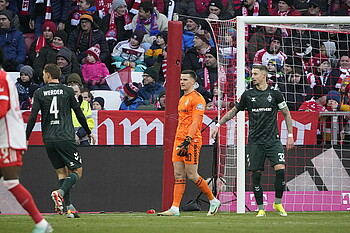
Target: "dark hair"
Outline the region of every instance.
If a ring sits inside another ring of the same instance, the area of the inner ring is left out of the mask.
[[[52,79],[59,79],[61,75],[61,69],[55,64],[51,63],[44,65],[44,71],[45,73],[49,73],[51,75]]]
[[[81,88],[80,91],[81,93],[88,92],[88,97],[92,99],[93,97],[93,96],[89,89],[85,87]]]
[[[264,72],[267,73],[268,73],[268,70],[266,66],[262,65],[253,65],[252,69],[259,69],[259,70]]]
[[[146,13],[148,12],[153,13],[154,6],[152,2],[150,1],[142,1],[139,6],[139,11],[142,8]]]
[[[86,0],[86,3],[90,5],[91,6],[95,6],[95,0]]]
[[[180,73],[183,74],[189,74],[196,82],[197,80],[197,75],[195,71],[191,70],[184,70]]]

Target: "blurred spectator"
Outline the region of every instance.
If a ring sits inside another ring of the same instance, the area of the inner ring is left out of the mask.
[[[300,106],[298,110],[300,111],[313,112],[322,112],[326,111],[326,106],[325,108],[327,95],[314,95],[312,99],[306,101]]]
[[[158,74],[159,79],[159,83],[160,83],[164,86],[165,86],[167,74],[167,47],[162,50],[162,54],[160,54],[155,62],[154,66],[152,67],[155,69]]]
[[[92,102],[93,96],[89,89],[87,88],[81,88],[81,95],[83,99],[84,100],[89,102],[91,109],[92,107]]]
[[[193,47],[193,40],[196,33],[201,30],[201,20],[195,17],[188,17],[184,23],[185,25],[183,29],[182,42],[182,51],[186,52],[189,49]]]
[[[335,88],[338,89],[341,87],[342,83],[347,82],[349,82],[350,84],[350,59],[349,55],[344,55],[340,58],[339,62],[339,66],[337,68],[333,69],[332,69],[330,76],[336,78],[338,77],[338,80],[336,84],[335,83]]]
[[[93,120],[90,104],[82,98],[79,86],[74,84],[71,82],[69,82],[75,93],[76,98],[80,105],[80,107],[86,119],[86,121],[90,130],[94,129],[94,118]],[[79,145],[85,146],[89,146],[89,139],[86,132],[82,126],[80,124],[73,110],[71,110],[72,112],[72,121],[75,131],[76,137],[76,143]]]
[[[338,59],[336,55],[335,54],[337,49],[336,46],[335,42],[329,41],[323,41],[321,44],[320,49],[320,53],[323,55],[327,56],[331,67],[336,67],[338,64]]]
[[[43,69],[46,64],[51,63],[57,64],[57,55],[59,51],[63,48],[66,48],[67,36],[66,32],[62,30],[58,30],[54,35],[53,42],[49,45],[40,49],[39,54],[35,59],[33,64],[34,74],[34,82],[38,83],[39,84],[43,83],[42,74]],[[81,76],[80,66],[75,55],[75,54],[68,50],[65,50],[64,54],[71,54],[71,58],[67,57],[67,62],[70,61],[71,67],[71,73],[77,73]]]
[[[80,88],[84,87],[83,86],[82,79],[77,73],[72,73],[68,76],[67,80],[67,84],[68,86],[72,86],[76,85]]]
[[[134,71],[141,72],[146,69],[144,61],[144,56],[145,50],[140,45],[144,37],[144,31],[141,29],[136,29],[129,40],[119,42],[115,47],[111,55],[115,62],[111,64],[116,66],[117,70],[130,66]]]
[[[157,105],[156,103],[157,109],[157,110],[161,110],[161,111],[165,110],[166,102],[166,91],[164,90],[162,91],[161,91],[159,95]]]
[[[14,71],[18,72],[23,65],[26,55],[26,49],[23,36],[23,33],[15,29],[12,23],[12,18],[13,12],[8,10],[4,10],[0,12],[0,46],[3,50],[4,55],[4,59],[3,66],[4,70],[9,72]]]
[[[137,15],[139,13],[140,3],[146,1],[151,1],[153,3],[154,7],[158,12],[163,13],[164,13],[164,7],[165,3],[164,0],[126,0],[127,2],[128,8],[133,15]]]
[[[243,1],[242,2],[242,7],[239,8],[235,13],[234,17],[241,16],[269,16],[270,14],[268,10],[264,4],[262,4],[257,0],[245,0]],[[249,41],[251,36],[255,33],[262,28],[255,25],[246,25],[246,41]],[[260,49],[264,47],[264,46],[260,48],[258,48]],[[258,49],[257,50],[254,51],[256,52]]]
[[[65,25],[68,21],[68,18],[70,10],[71,0],[36,0],[35,3],[34,9],[31,16],[30,25],[31,29],[35,30],[36,37],[38,38],[41,34],[42,27],[46,20],[49,20],[53,22],[57,25],[57,30],[65,30]]]
[[[80,75],[81,75],[80,68],[79,70],[80,66],[77,63],[76,58],[73,60],[72,58],[75,56],[71,50],[70,51],[67,47],[63,47],[57,52],[56,59],[56,64],[60,67],[61,71],[62,75],[61,73],[60,83],[67,84],[67,79],[69,75],[73,73],[77,73]],[[74,60],[74,64],[73,62]]]
[[[68,35],[74,30],[77,28],[80,21],[80,16],[85,13],[90,15],[93,17],[93,21],[100,27],[102,26],[102,21],[100,17],[95,5],[95,0],[79,0],[75,5],[75,6],[68,16],[68,20],[66,24],[65,31],[66,31]]]
[[[332,90],[334,91],[329,91],[327,95],[326,101],[327,105],[327,110],[331,111],[335,111],[339,110],[338,105],[340,108],[341,100],[341,94],[337,91]]]
[[[275,37],[280,38],[282,37],[280,33],[280,29],[279,29],[275,27],[265,26],[267,27],[262,27],[255,33],[251,36],[249,41],[248,48],[248,53],[249,59],[252,63],[256,52],[257,51],[264,48],[269,46],[271,42]]]
[[[11,22],[12,20],[12,26],[17,30],[21,29],[20,28],[20,23],[18,15],[13,10],[8,8],[9,4],[9,0],[0,0],[0,13],[6,10],[9,11],[10,14],[9,14],[12,19]]]
[[[306,80],[305,75],[301,68],[296,67],[291,74],[287,76],[287,79],[285,83],[279,83],[278,87],[279,87],[280,91],[284,94],[285,100],[287,104],[290,111],[297,111],[303,103],[307,100],[311,99],[312,95],[312,91],[308,84]]]
[[[195,15],[197,14],[194,1],[192,0],[164,0],[165,4],[165,8],[164,13],[168,18],[170,20],[172,20],[173,16],[174,12],[175,13],[179,15]]]
[[[326,15],[327,12],[323,12],[321,8],[321,1],[319,0],[310,0],[308,3],[308,7],[306,12],[303,13],[303,16],[321,16]]]
[[[96,45],[90,48],[86,51],[86,61],[84,65],[82,67],[82,74],[85,81],[88,85],[89,90],[110,90],[110,89],[106,82],[105,77],[109,75],[111,75],[110,74],[106,66],[103,62],[101,62],[99,57],[101,52],[99,44],[96,44]]]
[[[45,22],[42,28],[42,35],[41,35],[36,39],[33,41],[31,45],[27,54],[28,55],[29,63],[32,64],[33,64],[36,57],[39,56],[40,49],[44,47],[48,46],[52,43],[54,36],[54,35],[56,32],[56,26],[52,21],[49,21]]]
[[[199,15],[200,14],[204,13],[207,9],[211,0],[194,0],[196,11]],[[223,0],[221,1],[225,9],[229,8],[228,7],[228,4],[229,0]]]
[[[104,105],[105,102],[103,98],[101,97],[95,97],[92,101],[93,110],[105,110]]]
[[[148,67],[144,72],[142,76],[143,78],[143,87],[140,88],[138,92],[138,96],[141,97],[144,105],[155,105],[159,96],[160,92],[165,89],[162,85],[157,82],[158,78],[157,73],[153,67]]]
[[[159,34],[158,32],[157,38],[153,43],[149,50],[146,51],[145,56],[145,62],[148,67],[151,66],[153,66],[155,62],[156,61],[158,60],[158,56],[162,54],[163,50],[167,46],[167,42],[168,36],[167,32],[160,32]]]
[[[27,110],[31,108],[32,102],[31,100],[33,96],[35,90],[39,88],[39,85],[35,84],[32,80],[34,71],[31,66],[23,66],[20,70],[20,76],[15,84],[17,88],[19,100],[19,102],[21,110]]]
[[[203,67],[204,55],[205,54],[207,50],[211,48],[210,43],[211,36],[210,36],[209,32],[208,32],[204,30],[199,30],[195,35],[193,40],[194,44],[194,46],[186,52],[184,57],[182,66],[182,70],[188,70],[186,69],[193,70],[197,70]]]
[[[283,78],[282,67],[282,62],[278,59],[270,59],[267,64],[268,74],[268,84],[272,86],[277,87],[277,84],[281,82]]]
[[[281,65],[283,65],[285,60],[287,59],[287,55],[281,51],[281,38],[277,37],[273,37],[275,38],[271,39],[270,45],[269,45],[263,49],[257,51],[254,57],[253,63],[256,64],[261,64],[265,66],[267,66],[268,61],[271,59],[278,59],[281,61]]]
[[[204,67],[203,67],[196,71],[196,72],[198,76],[197,81],[199,85],[203,86],[208,91],[212,93],[213,91],[214,85],[218,80],[218,69],[217,54],[217,50],[214,48],[210,48],[205,52],[204,59]]]
[[[209,4],[206,11],[201,14],[200,13],[201,17],[206,18],[217,20],[225,20],[232,19],[233,17],[233,15],[225,10],[224,5],[223,5],[221,0],[211,0],[209,3]]]
[[[343,0],[342,3],[341,7],[332,13],[332,16],[350,16],[350,0]]]
[[[143,29],[146,33],[143,39],[143,43],[141,45],[146,51],[149,49],[153,42],[156,38],[156,36],[159,32],[168,31],[168,20],[166,16],[160,13],[154,7],[151,1],[144,1],[140,3],[138,15],[133,18],[132,23],[132,27],[134,31],[138,29]]]
[[[123,86],[124,94],[124,99],[120,106],[119,110],[137,110],[137,108],[138,106],[143,104],[142,101],[142,100],[138,95],[138,91],[139,91],[137,83],[127,83]]]
[[[78,63],[84,64],[87,50],[96,44],[99,44],[101,51],[100,58],[102,62],[106,62],[109,55],[109,51],[108,46],[104,33],[100,30],[98,28],[91,15],[87,14],[82,14],[80,17],[80,23],[78,24],[78,28],[71,32],[68,39],[67,47],[75,53],[77,57]]]
[[[109,48],[111,52],[118,42],[130,39],[132,32],[132,19],[129,14],[125,0],[113,0],[112,5],[110,9],[108,14],[103,18],[102,22],[102,27],[101,29],[105,35]]]

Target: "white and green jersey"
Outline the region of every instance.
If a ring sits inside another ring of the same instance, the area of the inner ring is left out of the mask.
[[[240,102],[235,107],[240,111],[248,111],[249,121],[249,133],[248,140],[249,144],[264,144],[273,143],[279,141],[279,137],[277,123],[277,114],[279,109],[282,109],[287,107],[286,103],[283,96],[279,90],[277,90],[270,86],[264,91],[258,90],[254,85],[254,87],[246,91],[242,94]]]

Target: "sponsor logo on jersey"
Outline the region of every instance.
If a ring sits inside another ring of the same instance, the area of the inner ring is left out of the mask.
[[[204,108],[203,103],[202,105],[201,103],[197,105],[196,109],[198,110],[202,110],[203,112]]]
[[[256,97],[252,97],[251,101],[254,102],[256,101]]]
[[[272,98],[270,94],[269,95],[267,98],[267,99],[270,103],[272,100]]]
[[[253,107],[252,112],[271,112],[272,110],[272,108],[254,108]]]
[[[185,103],[186,107],[188,105],[189,101],[188,99]]]

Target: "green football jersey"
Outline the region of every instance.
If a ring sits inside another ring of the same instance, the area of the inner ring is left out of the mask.
[[[246,91],[242,94],[240,102],[236,106],[237,109],[241,111],[248,110],[249,124],[249,133],[248,140],[250,144],[266,144],[275,142],[279,140],[279,136],[277,122],[277,116],[278,110],[287,107],[286,103],[283,96],[279,90],[276,90],[270,86],[265,90],[263,91],[258,90],[254,85],[254,87]]]
[[[75,133],[72,121],[71,109],[79,108],[79,104],[75,96],[74,90],[72,88],[62,84],[56,83],[49,83],[36,91],[34,94],[32,112],[36,112],[41,110],[41,125],[43,141],[46,142],[74,140],[75,136],[74,135]]]

